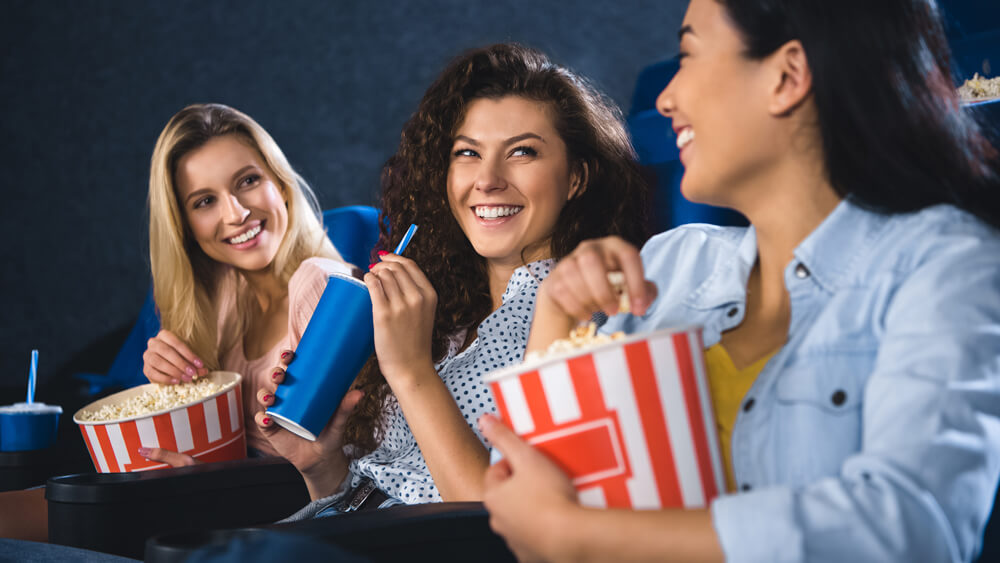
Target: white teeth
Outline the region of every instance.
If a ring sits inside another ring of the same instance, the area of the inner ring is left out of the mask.
[[[689,127],[684,129],[677,135],[676,143],[677,149],[682,149],[688,144],[695,139],[695,133],[692,128]]]
[[[519,213],[524,208],[520,206],[475,206],[475,212],[478,217],[486,219],[492,219],[509,216]]]
[[[240,244],[249,240],[257,236],[261,231],[261,226],[259,225],[242,234],[235,237],[230,238],[229,241],[232,244]]]

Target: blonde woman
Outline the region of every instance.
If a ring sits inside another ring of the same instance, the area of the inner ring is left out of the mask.
[[[257,390],[279,359],[280,350],[295,348],[331,273],[351,271],[325,235],[314,195],[304,180],[292,169],[279,147],[264,129],[244,113],[219,104],[205,104],[185,107],[168,122],[157,142],[152,157],[149,192],[150,256],[155,300],[160,313],[162,330],[149,341],[144,357],[144,372],[150,381],[167,384],[189,381],[216,368],[242,373],[248,446],[252,452],[275,453],[252,420]],[[141,448],[140,455],[176,466],[195,463],[191,457],[157,448]]]

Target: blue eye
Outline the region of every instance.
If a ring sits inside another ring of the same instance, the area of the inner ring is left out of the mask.
[[[478,152],[477,154],[473,149],[464,148],[456,150],[453,154],[454,157],[474,157],[478,156]]]
[[[511,153],[512,156],[537,156],[537,151],[531,147],[527,146],[520,146],[513,149]]]

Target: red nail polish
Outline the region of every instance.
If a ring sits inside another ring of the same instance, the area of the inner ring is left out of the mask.
[[[269,417],[265,417],[262,421],[264,425],[269,425],[271,420]]]
[[[369,270],[373,268],[377,263],[371,263],[369,266]]]
[[[265,402],[270,400],[272,396],[269,394],[265,394],[262,398],[263,402],[264,400]]]
[[[389,254],[389,252],[385,250],[380,250],[376,253],[380,256],[384,256],[388,254]]]
[[[280,356],[282,360],[285,360],[292,357],[293,353],[289,351],[285,351]]]
[[[282,374],[282,371],[278,370],[275,370],[272,374],[272,379],[275,380],[279,377],[278,376]]]

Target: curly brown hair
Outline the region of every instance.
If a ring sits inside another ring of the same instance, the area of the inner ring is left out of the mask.
[[[648,189],[640,173],[619,108],[583,78],[549,60],[542,52],[516,44],[497,44],[467,52],[450,63],[426,92],[416,111],[403,127],[399,149],[383,167],[379,249],[392,249],[412,222],[421,228],[405,251],[422,269],[437,292],[438,300],[432,336],[432,356],[437,362],[445,356],[449,336],[478,326],[493,310],[485,258],[477,254],[451,212],[447,191],[447,176],[455,133],[463,122],[467,108],[475,100],[515,96],[549,104],[556,129],[566,146],[570,165],[578,172],[586,165],[585,185],[581,193],[567,202],[558,218],[550,239],[551,256],[559,260],[584,240],[615,234],[639,246],[649,237],[646,217]],[[354,385],[366,393],[348,421],[346,439],[359,455],[373,450],[383,438],[386,402],[392,392],[379,369],[377,359],[372,355]]]

